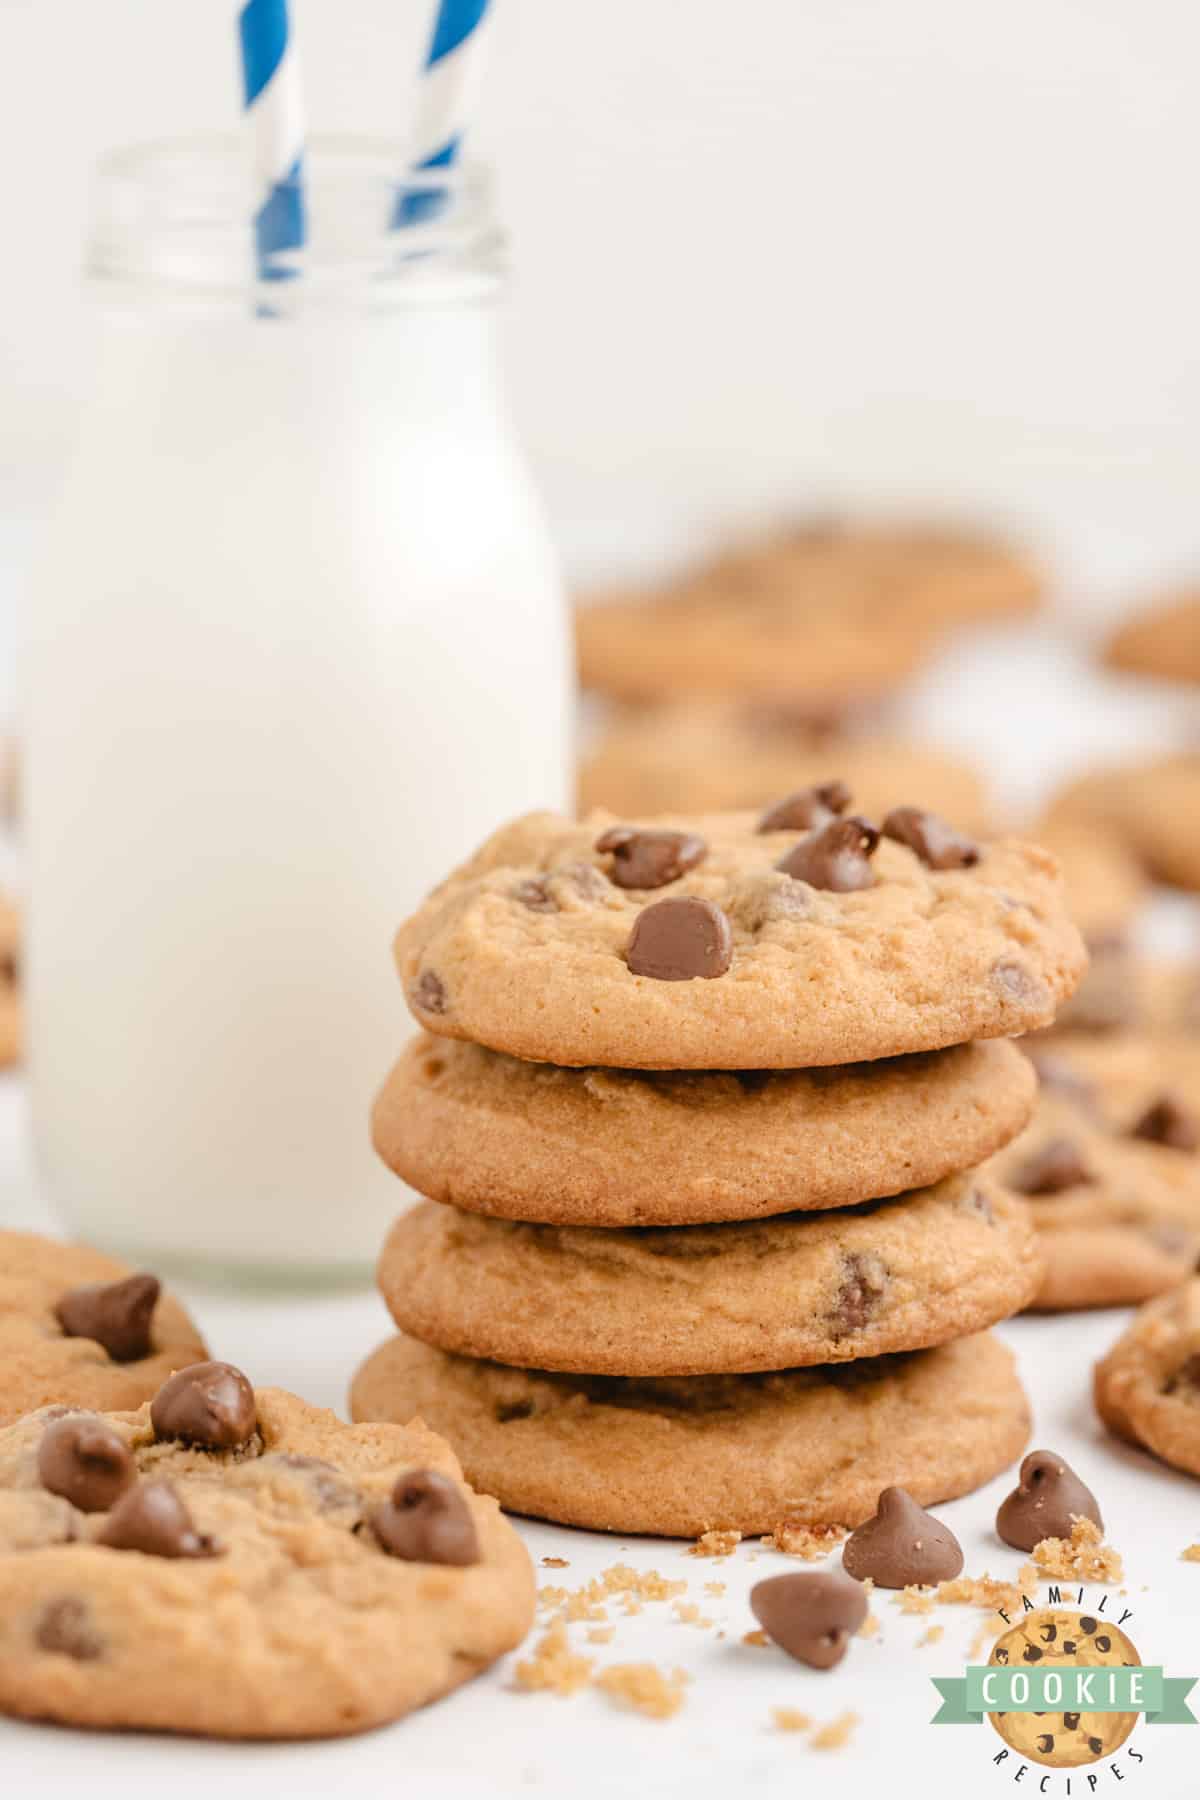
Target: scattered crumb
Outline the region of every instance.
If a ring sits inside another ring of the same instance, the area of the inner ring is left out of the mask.
[[[940,1583],[937,1588],[911,1585],[899,1591],[894,1600],[905,1614],[925,1615],[933,1611],[936,1606],[961,1604],[980,1607],[992,1611],[1000,1609],[1011,1610],[1020,1607],[1022,1596],[1035,1592],[1037,1584],[1037,1570],[1033,1563],[1025,1563],[1019,1572],[1016,1583],[997,1580],[986,1574],[980,1578],[964,1576]]]
[[[604,1601],[622,1597],[626,1616],[642,1611],[642,1601],[663,1601],[685,1592],[688,1584],[683,1580],[669,1581],[655,1570],[642,1573],[625,1564],[615,1564],[587,1583],[574,1590],[558,1587],[542,1587],[538,1594],[539,1605],[548,1609],[561,1609],[561,1616],[568,1622],[605,1622],[609,1615]]]
[[[703,1533],[699,1539],[690,1546],[687,1553],[692,1556],[722,1558],[732,1555],[741,1541],[742,1534],[738,1531],[732,1530],[711,1530]]]
[[[870,1639],[878,1636],[880,1629],[880,1621],[875,1614],[869,1612],[856,1633],[859,1637]]]
[[[918,1641],[918,1647],[927,1647],[940,1641],[944,1635],[944,1627],[938,1623],[929,1626]]]
[[[809,1730],[813,1722],[809,1716],[793,1708],[785,1707],[777,1707],[772,1710],[772,1719],[776,1729],[787,1732],[801,1732]]]
[[[605,1626],[592,1626],[588,1628],[586,1635],[588,1641],[596,1643],[606,1643],[611,1641],[615,1634],[615,1627],[611,1625]]]
[[[1200,1562],[1200,1543],[1193,1543],[1182,1551],[1181,1559],[1188,1562]],[[1126,1592],[1123,1588],[1122,1593]]]
[[[847,1743],[859,1723],[859,1715],[853,1712],[846,1712],[834,1720],[817,1730],[811,1740],[812,1748],[821,1750],[839,1749]]]
[[[742,1642],[747,1645],[757,1647],[765,1647],[770,1641],[764,1631],[760,1629],[754,1629],[744,1634]]]
[[[1042,1573],[1050,1578],[1089,1581],[1105,1584],[1118,1582],[1124,1574],[1121,1554],[1103,1542],[1101,1529],[1088,1517],[1074,1517],[1070,1539],[1050,1538],[1038,1542],[1033,1551],[1034,1562]]]
[[[895,1597],[895,1602],[905,1614],[926,1614],[933,1611],[938,1599],[936,1590],[929,1587],[907,1585]]]
[[[617,1701],[649,1717],[665,1719],[675,1714],[683,1704],[686,1673],[677,1669],[666,1675],[651,1663],[610,1665],[596,1677],[596,1684]]]
[[[550,1691],[562,1696],[573,1695],[588,1684],[594,1664],[592,1659],[579,1655],[570,1649],[565,1624],[557,1619],[547,1630],[535,1646],[531,1657],[517,1663],[515,1673],[517,1685],[528,1691]]]
[[[984,1622],[978,1629],[969,1650],[969,1660],[977,1660],[995,1637],[995,1626],[990,1622]]]
[[[699,1606],[695,1603],[676,1600],[671,1604],[675,1613],[681,1623],[696,1625],[704,1630],[712,1627],[713,1620],[702,1614]]]
[[[726,1585],[723,1581],[712,1580],[704,1583],[704,1592],[711,1597],[719,1597],[724,1595],[726,1591]]]
[[[835,1525],[816,1526],[782,1521],[761,1539],[764,1547],[809,1561],[821,1560],[848,1536],[848,1528]]]
[[[541,1559],[541,1566],[548,1568],[566,1568],[570,1566],[568,1560],[564,1558],[553,1556],[546,1556]]]

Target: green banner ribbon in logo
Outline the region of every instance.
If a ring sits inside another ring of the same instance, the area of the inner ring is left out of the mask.
[[[1167,1678],[1160,1666],[1095,1666],[1040,1664],[1033,1667],[969,1666],[961,1678],[931,1678],[943,1701],[932,1724],[980,1723],[987,1712],[1040,1712],[1143,1713],[1148,1724],[1193,1724],[1197,1721],[1185,1702],[1197,1678]]]

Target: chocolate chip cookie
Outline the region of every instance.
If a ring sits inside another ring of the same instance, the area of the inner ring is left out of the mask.
[[[153,1394],[172,1371],[203,1360],[208,1352],[192,1321],[177,1301],[162,1292],[155,1276],[137,1272],[93,1249],[20,1232],[0,1232],[0,1424],[52,1403],[106,1410],[135,1407]]]
[[[1200,1477],[1200,1279],[1195,1279],[1142,1307],[1124,1334],[1095,1369],[1094,1402],[1103,1421],[1117,1436],[1142,1446],[1173,1466]]]
[[[579,824],[550,814],[533,814],[501,829],[400,928],[395,951],[410,1009],[427,1030],[542,1062],[656,1069],[796,1068],[862,1061],[1045,1027],[1081,977],[1086,953],[1067,917],[1056,865],[1045,852],[1013,840],[977,846],[916,807],[895,808],[877,825],[850,811],[853,796],[836,780],[785,797],[760,819],[745,813],[633,823],[598,815]]]
[[[51,1406],[0,1430],[0,1711],[77,1726],[128,1727],[237,1738],[341,1736],[395,1719],[460,1685],[520,1641],[532,1619],[535,1589],[528,1556],[494,1501],[471,1493],[447,1444],[419,1423],[352,1427],[278,1389],[256,1390],[230,1365],[206,1363],[180,1373],[138,1410],[96,1413]]]
[[[1043,1264],[1028,1209],[981,1170],[899,1198],[856,1208],[742,1223],[669,1229],[607,1230],[527,1224],[483,1218],[429,1202],[403,1214],[391,1231],[379,1264],[379,1287],[401,1330],[439,1348],[512,1365],[581,1373],[655,1377],[744,1372],[838,1362],[934,1345],[981,1330],[1028,1305],[1039,1289]]]
[[[813,700],[809,707],[690,701],[671,705],[625,710],[610,723],[579,771],[580,806],[585,810],[600,806],[636,818],[663,812],[702,813],[764,807],[779,795],[838,776],[851,788],[858,808],[873,816],[918,794],[926,806],[967,830],[984,830],[990,816],[982,778],[970,766],[944,752],[899,739],[871,735],[830,737]]]
[[[374,1143],[384,1162],[419,1192],[474,1212],[527,1221],[598,1226],[687,1225],[846,1205],[933,1183],[960,1169],[983,1162],[1028,1123],[1037,1089],[1033,1065],[1014,1045],[999,1039],[903,1058],[827,1069],[731,1073],[564,1069],[425,1034],[410,1041],[375,1104]]]
[[[1030,1431],[1027,1405],[1009,1350],[987,1332],[932,1350],[811,1370],[651,1381],[545,1374],[450,1355],[400,1335],[385,1343],[359,1370],[350,1396],[354,1418],[399,1419],[418,1414],[455,1442],[469,1480],[497,1496],[509,1510],[594,1529],[668,1536],[696,1536],[711,1528],[760,1535],[783,1521],[854,1526],[873,1516],[881,1489],[899,1484],[923,1506],[958,1496],[983,1484],[1019,1457]]]
[[[1045,1274],[1033,1306],[1041,1310],[1067,1310],[1136,1303],[1171,1288],[1188,1276],[1200,1258],[1200,1156],[1164,1142],[1151,1119],[1117,1130],[1095,1115],[1086,1090],[1047,1086],[1030,1127],[994,1160],[997,1177],[1030,1202],[1045,1262]]]
[[[1116,1667],[1139,1664],[1138,1650],[1120,1628],[1105,1618],[1054,1608],[1034,1610],[999,1638],[988,1659],[991,1666],[1036,1665],[1044,1660],[1057,1666]],[[1139,1718],[1137,1712],[1011,1712],[990,1713],[988,1717],[999,1736],[1022,1756],[1039,1765],[1054,1768],[1081,1767],[1113,1754],[1130,1735]]]

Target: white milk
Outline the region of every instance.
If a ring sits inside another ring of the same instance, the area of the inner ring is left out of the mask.
[[[568,805],[570,693],[566,620],[555,563],[496,393],[489,305],[478,283],[438,282],[434,263],[417,302],[316,306],[272,318],[247,305],[171,305],[143,293],[105,305],[96,378],[33,617],[29,714],[30,1014],[37,1151],[49,1195],[75,1233],[153,1266],[193,1265],[326,1279],[367,1267],[406,1190],[375,1162],[368,1140],[369,1103],[411,1026],[389,950],[395,928],[426,891],[505,817],[532,807]]]

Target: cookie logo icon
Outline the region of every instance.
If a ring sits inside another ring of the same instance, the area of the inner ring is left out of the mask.
[[[1065,1698],[1063,1710],[1033,1711],[996,1710],[987,1715],[1003,1740],[1024,1759],[1052,1768],[1071,1768],[1093,1763],[1113,1754],[1129,1737],[1139,1719],[1137,1711],[1071,1710],[1073,1703],[1083,1704],[1088,1691],[1075,1680],[1051,1680],[1059,1669],[1139,1668],[1140,1656],[1128,1636],[1117,1626],[1092,1615],[1050,1608],[1032,1612],[998,1639],[989,1658],[989,1666],[1011,1670],[1043,1670],[1037,1698],[1046,1703],[1056,1695]],[[1096,1684],[1096,1695],[1108,1694],[1109,1686],[1101,1676]],[[1016,1681],[1009,1684],[1014,1698],[1021,1689]]]

